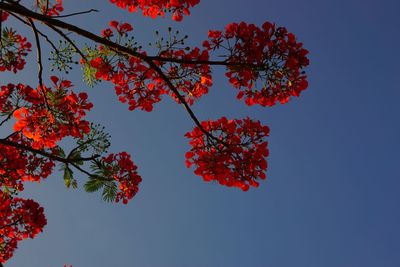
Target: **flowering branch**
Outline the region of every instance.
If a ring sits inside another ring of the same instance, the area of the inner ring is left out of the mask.
[[[259,26],[243,22],[228,24],[223,31],[211,30],[201,47],[184,47],[184,42],[188,37],[180,37],[178,31],[174,32],[168,27],[168,39],[160,38],[154,44],[158,51],[153,55],[149,55],[139,46],[130,33],[134,29],[132,25],[114,20],[98,35],[60,19],[99,11],[94,9],[62,15],[62,0],[35,0],[33,11],[20,4],[19,0],[0,0],[0,72],[8,71],[19,72],[25,67],[27,55],[31,50],[31,43],[11,28],[2,29],[3,23],[11,15],[32,29],[35,38],[38,70],[38,86],[10,83],[0,86],[0,127],[14,117],[13,132],[5,138],[0,139],[0,252],[0,265],[10,258],[19,241],[37,235],[46,223],[42,208],[34,201],[14,198],[23,188],[23,182],[44,180],[51,174],[58,161],[66,186],[76,188],[77,180],[72,176],[75,169],[87,175],[89,180],[83,186],[88,193],[103,189],[103,200],[126,203],[137,194],[142,179],[129,153],[123,152],[104,155],[110,146],[110,136],[99,126],[85,120],[86,114],[93,106],[85,92],[75,93],[72,82],[51,75],[52,86],[44,86],[41,38],[45,39],[52,47],[50,60],[58,70],[68,72],[74,64],[80,64],[73,58],[79,54],[85,80],[90,86],[101,80],[112,82],[120,102],[128,104],[130,110],[140,109],[149,112],[167,94],[185,108],[195,125],[192,131],[186,133],[191,148],[185,155],[187,168],[193,167],[195,174],[202,177],[204,181],[214,181],[224,186],[241,188],[244,192],[253,187],[259,187],[259,180],[265,180],[267,165],[269,128],[259,121],[248,118],[240,119],[229,119],[225,117],[213,120],[200,121],[191,108],[194,102],[207,93],[212,85],[212,66],[222,66],[226,68],[225,75],[233,87],[238,90],[237,97],[248,105],[272,106],[278,103],[285,104],[292,96],[298,96],[308,85],[304,69],[309,63],[306,50],[286,28],[267,22]],[[171,11],[173,20],[181,21],[200,0],[107,0],[112,4],[131,12],[142,11],[143,15],[155,18]],[[57,48],[50,38],[36,27],[40,22],[62,38]],[[71,37],[70,32],[94,43],[96,47],[84,47],[80,49]],[[76,144],[67,156],[59,144],[66,137],[72,138]],[[25,214],[22,221],[18,220],[20,214]]]

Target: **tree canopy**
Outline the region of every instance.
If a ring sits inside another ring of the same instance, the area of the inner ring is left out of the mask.
[[[258,105],[265,107],[284,104],[307,88],[307,77],[304,70],[308,64],[307,51],[294,35],[285,28],[268,21],[259,26],[245,22],[231,23],[221,30],[209,30],[208,36],[199,47],[188,47],[185,42],[188,38],[169,28],[166,37],[157,32],[157,38],[150,49],[138,44],[134,38],[136,28],[127,22],[111,20],[102,32],[96,33],[67,22],[63,18],[88,15],[98,10],[76,10],[72,13],[65,13],[61,0],[36,0],[24,5],[21,1],[5,0],[0,2],[1,25],[0,56],[0,72],[10,72],[22,76],[30,53],[36,53],[37,75],[37,84],[9,83],[3,79],[0,84],[0,125],[9,134],[0,137],[0,264],[11,258],[20,240],[36,237],[47,223],[42,207],[33,200],[18,197],[26,182],[38,182],[53,173],[58,165],[67,187],[77,188],[77,179],[87,176],[84,188],[87,192],[101,191],[104,201],[128,203],[138,192],[142,177],[129,152],[109,153],[110,137],[102,126],[88,121],[86,115],[94,107],[86,92],[75,92],[73,82],[60,77],[61,72],[65,77],[72,68],[81,68],[83,77],[88,86],[95,86],[100,80],[112,84],[119,101],[127,106],[130,111],[138,110],[151,112],[164,97],[170,97],[183,106],[195,126],[185,134],[191,148],[185,155],[186,165],[205,181],[213,181],[224,186],[238,188],[243,191],[259,187],[259,182],[266,179],[269,127],[248,117],[236,119],[223,117],[213,120],[200,120],[191,107],[196,101],[208,93],[213,83],[213,68],[224,68],[228,81],[237,91],[237,99],[249,106]],[[184,17],[190,15],[190,10],[199,4],[201,0],[108,0],[109,4],[153,18],[165,15],[184,24]],[[33,35],[28,38],[18,32],[14,26],[18,23],[31,30]],[[49,60],[53,66],[53,74],[48,77],[43,72],[43,60]],[[74,141],[74,147],[68,150],[62,147],[62,141],[68,138]],[[84,39],[88,45],[82,46],[74,39]],[[43,49],[44,43],[51,48],[49,52]]]

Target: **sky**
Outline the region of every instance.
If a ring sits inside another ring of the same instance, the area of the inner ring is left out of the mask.
[[[36,239],[23,241],[6,267],[55,267],[70,263],[75,267],[187,267],[249,266],[256,267],[376,267],[400,267],[400,173],[400,140],[399,105],[400,89],[399,15],[400,3],[394,0],[338,0],[334,1],[298,0],[203,0],[182,23],[175,23],[168,18],[155,20],[126,12],[110,5],[107,0],[65,1],[66,13],[94,8],[100,9],[99,13],[74,18],[69,21],[98,33],[112,19],[128,21],[133,25],[135,38],[144,45],[155,38],[154,31],[166,32],[168,25],[189,35],[189,44],[198,45],[206,38],[209,29],[222,29],[227,23],[244,21],[260,25],[265,21],[275,22],[293,32],[309,51],[310,65],[307,69],[309,88],[287,104],[269,108],[249,107],[235,98],[236,92],[226,81],[223,69],[214,69],[214,88],[193,107],[200,120],[215,119],[225,115],[230,118],[250,117],[261,121],[270,127],[267,180],[261,183],[260,187],[246,192],[205,182],[184,165],[184,154],[190,147],[183,135],[192,129],[193,123],[182,107],[168,99],[155,106],[154,112],[128,111],[127,107],[117,101],[111,84],[105,82],[89,89],[83,84],[79,67],[66,77],[73,81],[77,90],[87,91],[95,106],[89,116],[91,120],[103,124],[112,137],[111,151],[127,151],[131,154],[143,178],[139,194],[127,205],[104,203],[99,193],[86,193],[81,190],[67,190],[58,171],[40,184],[28,184],[22,196],[36,199],[45,209],[48,225]],[[0,82],[17,81],[32,84],[36,82],[36,64],[30,64],[23,76],[0,73]],[[82,186],[86,177],[78,175],[78,183]],[[47,67],[44,75],[52,75]],[[22,26],[12,21],[18,29]]]

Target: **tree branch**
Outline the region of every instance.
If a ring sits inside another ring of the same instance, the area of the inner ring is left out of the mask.
[[[249,63],[237,62],[230,62],[226,60],[217,61],[209,60],[191,60],[174,58],[158,56],[147,56],[148,59],[153,61],[166,62],[182,64],[204,65],[224,66],[239,67],[260,68],[265,66]]]
[[[191,118],[203,133],[209,137],[219,142],[222,142],[217,138],[215,137],[202,127],[200,122],[184,98],[168,78],[154,62],[155,58],[151,58],[136,51],[128,47],[125,47],[90,32],[74,25],[32,11],[18,4],[11,5],[11,4],[0,2],[0,9],[17,13],[22,16],[41,21],[53,29],[57,27],[65,29],[98,43],[114,49],[120,53],[135,57],[144,61],[153,69],[157,72],[160,77],[164,80],[178,99],[181,102]],[[197,64],[194,60],[191,64]],[[163,58],[158,58],[158,59],[167,60]]]
[[[0,144],[4,144],[3,145],[15,147],[15,148],[31,152],[35,154],[38,154],[56,161],[68,164],[72,164],[76,162],[83,161],[90,161],[95,159],[99,157],[99,155],[93,155],[95,156],[84,158],[86,157],[72,158],[63,158],[50,153],[46,152],[42,150],[35,149],[29,146],[28,146],[5,139],[0,139]]]

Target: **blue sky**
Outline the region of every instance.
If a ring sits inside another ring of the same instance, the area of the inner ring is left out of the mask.
[[[209,29],[222,29],[227,23],[245,21],[260,25],[265,21],[275,22],[293,32],[310,52],[309,87],[301,96],[284,105],[271,108],[249,107],[235,99],[236,91],[228,85],[221,69],[214,71],[214,86],[208,95],[195,105],[194,109],[201,119],[218,118],[225,115],[231,118],[251,117],[260,120],[271,127],[268,178],[258,189],[247,192],[205,183],[184,166],[184,153],[190,148],[183,135],[194,126],[182,107],[167,99],[158,105],[152,113],[131,112],[116,100],[111,84],[103,83],[93,88],[85,88],[78,69],[69,76],[80,89],[88,91],[95,107],[89,116],[91,120],[102,123],[112,135],[112,151],[127,151],[131,153],[144,179],[138,196],[126,206],[102,202],[99,194],[88,194],[80,190],[67,190],[58,171],[39,185],[29,185],[23,195],[37,200],[45,207],[48,223],[43,233],[33,240],[23,241],[7,267],[54,267],[72,263],[74,267],[138,266],[143,267],[225,266],[284,267],[363,267],[374,266],[391,267],[400,266],[400,217],[399,210],[400,198],[399,151],[400,147],[399,100],[400,69],[398,1],[348,0],[327,1],[307,0],[242,1],[234,0],[203,0],[181,24],[168,19],[153,20],[115,8],[104,1],[72,1],[64,1],[68,11],[84,10],[95,6],[101,13],[68,20],[98,33],[112,19],[121,19],[130,22],[135,28],[135,37],[144,44],[153,39],[155,30],[166,31],[168,25],[189,35],[191,44],[200,44]],[[24,76],[0,75],[2,81],[36,82],[35,64],[31,64]],[[83,184],[85,177],[77,179]]]

